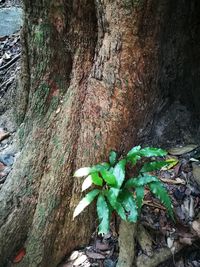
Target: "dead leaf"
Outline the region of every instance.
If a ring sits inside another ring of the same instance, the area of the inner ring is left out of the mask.
[[[200,185],[200,165],[194,162],[192,163],[193,171],[192,170],[195,181],[199,184],[197,185]]]
[[[192,238],[186,237],[182,237],[184,238],[179,238],[179,242],[182,244],[188,245],[192,245]]]
[[[194,217],[195,212],[194,211],[194,200],[192,196],[190,194],[190,200],[189,213],[189,217],[190,219]]]
[[[5,41],[7,38],[7,36],[0,36],[0,42]]]
[[[174,179],[176,180],[170,179],[161,178],[159,179],[165,183],[174,184],[180,184],[184,185],[187,183],[182,179],[178,178]]]
[[[18,263],[21,262],[24,257],[26,253],[25,248],[23,248],[19,250],[17,254],[14,258],[12,262],[14,263]]]
[[[171,169],[178,164],[179,160],[176,158],[168,158],[167,160],[166,158],[166,163],[167,161],[168,165],[161,168],[161,170],[170,170]]]
[[[199,162],[199,160],[194,158],[190,158],[189,161],[194,162]]]
[[[60,107],[56,110],[56,114],[60,113],[61,109]]]
[[[200,222],[196,220],[197,221],[193,221],[192,223],[192,227],[195,232],[196,232],[199,237],[200,237]]]
[[[177,156],[187,153],[188,153],[197,148],[199,146],[197,145],[192,144],[182,147],[180,147],[172,148],[168,150],[169,154]]]
[[[110,247],[108,243],[105,243],[99,242],[98,239],[95,245],[96,249],[99,250],[103,251],[111,249],[110,248]]]
[[[78,266],[82,264],[87,260],[87,256],[86,255],[82,255],[76,259],[73,264],[73,266]]]
[[[2,129],[0,129],[0,141],[1,141],[10,136],[10,133],[8,132],[6,132]]]
[[[6,166],[1,162],[0,163],[0,171],[3,171],[4,170]]]
[[[86,252],[86,254],[89,258],[101,260],[99,259],[105,259],[105,256],[99,253],[91,252]]]
[[[61,267],[73,267],[73,262],[68,262],[66,264],[65,262],[62,266],[61,264]]]
[[[11,54],[6,52],[5,52],[3,56],[4,59],[9,60],[11,58]]]
[[[74,251],[70,256],[69,260],[72,261],[76,260],[77,259],[79,255],[79,251]]]
[[[173,246],[174,242],[174,238],[168,237],[167,238],[167,246],[171,249]]]

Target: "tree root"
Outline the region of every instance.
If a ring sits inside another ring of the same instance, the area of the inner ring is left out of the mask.
[[[145,229],[143,225],[139,224],[141,225],[138,225],[138,229],[136,238],[141,248],[145,255],[149,256],[150,257],[152,256],[153,252],[153,241],[150,235],[146,229]]]
[[[137,224],[125,222],[126,221],[121,221],[119,231],[119,243],[120,249],[118,263],[117,262],[117,267],[132,267],[133,265],[134,260],[135,256],[135,238],[137,226]]]
[[[167,248],[162,248],[158,250],[155,251],[151,257],[149,257],[146,255],[142,254],[141,256],[137,257],[136,264],[136,266],[141,267],[155,267],[159,264],[165,261],[171,257],[172,257],[172,253],[170,249],[166,247]]]
[[[120,249],[117,267],[131,267],[135,266],[140,267],[155,267],[171,258],[187,245],[182,245],[178,242],[174,242],[173,248],[164,247],[153,251],[153,240],[148,232],[143,225],[140,225],[123,221],[120,223],[119,234],[119,245]],[[136,251],[135,246],[137,240],[143,252],[144,253],[136,257]]]
[[[187,244],[184,245],[179,243],[175,241],[172,248],[165,247],[158,249],[156,249],[151,257],[147,257],[149,256],[143,254],[137,257],[136,264],[137,267],[155,267],[171,258],[174,260],[175,255],[181,251],[183,249],[187,247]]]

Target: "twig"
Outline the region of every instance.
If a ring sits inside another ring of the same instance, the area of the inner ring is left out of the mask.
[[[0,71],[3,70],[12,65],[20,58],[21,54],[19,54],[12,59],[6,64],[4,64],[4,65],[0,67]]]
[[[11,83],[12,83],[15,78],[14,77],[10,78],[9,80],[7,80],[1,84],[0,83],[0,88],[3,88],[6,84],[6,86]],[[1,91],[2,91],[2,90],[1,89]]]
[[[145,205],[146,205],[157,208],[164,210],[166,210],[166,208],[159,204],[151,201],[149,201],[147,200],[142,203]]]

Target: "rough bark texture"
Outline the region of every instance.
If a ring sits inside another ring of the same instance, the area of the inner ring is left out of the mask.
[[[160,103],[161,95],[157,78],[159,67],[158,55],[161,29],[165,21],[168,1],[136,0],[105,1],[81,0],[66,1],[62,0],[26,0],[24,4],[25,17],[22,35],[24,42],[22,84],[19,96],[21,103],[18,121],[23,123],[20,127],[18,134],[22,149],[10,175],[1,189],[0,198],[0,266],[5,267],[19,248],[25,247],[26,254],[23,260],[15,266],[22,267],[55,267],[66,254],[79,245],[88,242],[94,226],[93,208],[85,212],[72,223],[72,213],[80,198],[80,181],[72,176],[75,169],[106,159],[111,148],[123,153],[136,144],[141,131],[150,120]]]

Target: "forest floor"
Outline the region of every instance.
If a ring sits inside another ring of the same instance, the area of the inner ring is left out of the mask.
[[[169,154],[165,159],[173,162],[166,168],[153,173],[163,182],[169,193],[173,203],[174,209],[175,223],[169,218],[165,208],[158,200],[154,198],[148,190],[146,190],[142,212],[138,227],[141,233],[136,245],[138,266],[143,267],[154,267],[158,266],[163,267],[169,267],[173,266],[180,267],[199,267],[200,265],[200,193],[199,189],[200,183],[200,168],[199,164],[200,154],[200,146],[195,144],[176,147],[168,150]],[[89,266],[112,267],[116,266],[119,249],[117,240],[118,238],[118,227],[114,219],[111,224],[112,232],[104,237],[100,237],[95,233],[89,246],[75,251],[66,259],[65,263],[59,266],[65,267],[82,266]]]
[[[200,261],[200,179],[200,145],[198,142],[198,130],[191,123],[191,113],[177,101],[166,107],[167,111],[161,112],[159,118],[153,125],[150,137],[146,139],[145,144],[166,147],[169,153],[166,159],[173,159],[173,164],[167,168],[155,173],[165,185],[169,192],[173,202],[175,217],[175,223],[169,218],[164,207],[158,200],[154,199],[148,190],[146,190],[143,208],[139,224],[141,235],[137,242],[136,251],[138,266],[154,267],[158,266],[163,267],[200,267]],[[13,108],[17,85],[17,81],[20,70],[20,62],[21,48],[19,31],[10,35],[0,36],[0,190],[5,181],[19,152],[16,150],[15,141],[15,135],[17,128],[13,114]],[[102,237],[97,235],[96,230],[91,238],[91,243],[86,247],[78,248],[60,264],[60,267],[71,267],[75,266],[84,267],[94,266],[105,267],[112,267],[116,266],[119,251],[118,240],[118,222],[114,216],[111,225],[111,232],[107,235]],[[19,6],[20,1],[6,1],[0,0],[0,9],[11,6]]]

